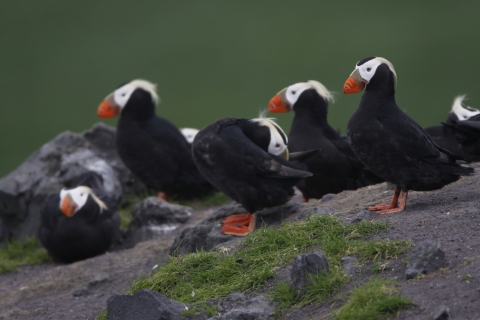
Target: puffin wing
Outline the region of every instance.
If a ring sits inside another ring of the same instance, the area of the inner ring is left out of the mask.
[[[263,161],[258,164],[257,167],[259,171],[258,173],[269,177],[278,178],[304,178],[312,176],[313,174],[309,172],[292,168],[288,166],[283,165],[276,160],[272,158],[271,160]]]

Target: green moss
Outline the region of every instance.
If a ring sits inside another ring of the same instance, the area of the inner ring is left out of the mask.
[[[3,273],[17,270],[19,266],[45,263],[51,261],[47,251],[42,247],[37,237],[32,236],[23,241],[11,241],[6,247],[0,248],[0,273]]]
[[[389,252],[394,248],[397,253],[406,247],[397,242],[382,243],[378,241],[361,242],[365,236],[386,229],[385,223],[362,222],[358,224],[345,226],[338,220],[327,216],[313,216],[302,222],[284,224],[280,229],[262,228],[248,235],[242,242],[242,248],[231,255],[225,255],[215,252],[200,252],[171,258],[166,265],[158,269],[155,274],[145,279],[134,282],[131,289],[132,293],[145,288],[157,291],[172,299],[186,303],[196,303],[225,296],[234,291],[244,292],[257,289],[273,276],[275,269],[292,261],[294,257],[304,252],[313,246],[317,246],[327,254],[332,272],[325,277],[316,279],[305,295],[304,301],[318,301],[336,291],[347,279],[340,270],[340,258],[346,254],[356,254],[363,259],[370,260],[380,256],[385,257],[390,256]],[[279,286],[280,290],[273,294],[279,296],[289,296],[281,299],[285,306],[293,302],[288,291],[285,286]],[[243,263],[236,262],[238,258],[243,258]],[[375,247],[370,242],[378,243]],[[372,250],[366,248],[377,248]]]
[[[407,308],[413,305],[409,299],[398,294],[399,289],[395,287],[395,282],[373,278],[364,285],[355,289],[347,303],[343,306],[335,313],[334,318],[336,320],[364,320],[381,319],[394,314],[399,311]]]

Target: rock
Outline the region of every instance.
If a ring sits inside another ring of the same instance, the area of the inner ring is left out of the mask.
[[[301,221],[305,220],[308,216],[313,215],[321,215],[333,213],[337,211],[335,208],[329,207],[311,207],[305,209],[301,211],[301,213],[296,216],[295,215],[294,221]]]
[[[415,277],[420,273],[425,274],[432,272],[443,266],[445,261],[445,252],[441,249],[439,244],[428,241],[425,241],[422,245],[415,250],[409,257],[409,261],[407,265],[406,276],[406,280],[411,279]]]
[[[228,296],[226,297],[227,301],[234,302],[241,300],[239,301],[245,302],[246,300],[246,296],[244,294],[237,292],[233,292]]]
[[[130,248],[141,242],[153,239],[158,239],[167,236],[176,230],[181,224],[186,222],[194,213],[193,209],[189,207],[169,203],[159,198],[154,197],[150,197],[135,205],[132,209],[132,214],[133,218],[126,232],[123,234],[121,242],[115,249],[123,249]]]
[[[107,316],[109,320],[129,320],[133,319],[152,320],[161,320],[182,319],[181,313],[187,309],[182,303],[171,300],[156,292],[149,290],[143,289],[132,295],[114,295],[107,300]]]
[[[358,259],[354,257],[346,256],[341,258],[340,262],[343,268],[344,273],[348,275],[352,275],[358,272],[358,267],[356,263],[358,262]]]
[[[95,274],[91,280],[89,282],[89,286],[94,286],[96,285],[110,280],[108,274],[104,272],[100,272],[100,273]]]
[[[170,249],[170,254],[181,255],[198,251],[202,249],[207,251],[212,249],[220,244],[228,242],[239,237],[228,235],[221,234],[221,223],[223,219],[229,215],[247,213],[245,209],[237,202],[232,204],[228,204],[222,207],[198,225],[194,227],[184,229],[175,239]],[[260,228],[262,224],[270,225],[279,224],[285,219],[298,211],[301,205],[292,201],[283,205],[262,210],[257,213],[256,228]]]
[[[79,289],[74,291],[73,294],[74,297],[78,297],[80,296],[87,295],[89,293],[87,289],[85,288],[81,288]]]
[[[207,320],[209,317],[209,313],[206,311],[201,311],[192,316],[185,317],[185,319],[192,320]]]
[[[324,252],[317,252],[310,254],[303,254],[296,257],[293,263],[291,274],[291,283],[293,288],[298,295],[303,295],[304,290],[306,286],[310,285],[309,276],[313,276],[321,274],[326,274],[329,270],[328,260]]]
[[[367,220],[367,221],[371,220],[374,215],[374,214],[372,211],[365,209],[363,210],[362,210],[358,213],[351,219],[350,220],[350,224],[358,223],[362,221],[363,220]]]
[[[437,310],[434,315],[433,320],[448,320],[449,318],[449,308],[443,305],[441,305]]]
[[[322,202],[325,202],[333,199],[338,195],[330,193],[329,194],[325,194],[322,198]]]
[[[272,314],[275,312],[275,308],[271,304],[272,299],[262,296],[258,296],[244,302],[240,305],[236,307],[224,314],[220,316],[216,316],[209,319],[216,320],[236,320],[241,319],[250,320],[271,320],[275,319]]]
[[[102,124],[98,124],[82,134],[67,132],[62,133],[36,151],[22,164],[7,176],[0,180],[0,215],[8,229],[9,235],[16,239],[21,239],[37,233],[39,225],[39,212],[46,199],[57,193],[66,186],[76,177],[83,173],[91,171],[95,172],[102,176],[104,189],[117,201],[121,199],[125,190],[131,189],[138,184],[131,173],[123,164],[116,154],[115,147],[115,129]]]

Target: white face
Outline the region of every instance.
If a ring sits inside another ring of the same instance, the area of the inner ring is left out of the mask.
[[[465,107],[463,106],[463,102],[465,99],[465,95],[463,95],[455,98],[452,108],[452,112],[456,115],[459,121],[467,120],[474,116],[478,114],[480,114],[480,110],[475,109],[467,106]]]
[[[355,70],[358,70],[363,82],[367,84],[368,84],[374,75],[378,67],[383,63],[387,64],[390,69],[393,73],[395,77],[395,83],[396,81],[396,73],[394,69],[392,64],[387,60],[383,58],[379,57],[370,60],[359,66],[358,67],[357,65]]]
[[[62,189],[60,193],[60,203],[61,205],[63,199],[69,194],[77,206],[74,212],[75,213],[82,208],[85,204],[88,198],[88,195],[91,194],[91,189],[87,187],[81,186],[78,187],[70,190]]]
[[[153,101],[156,105],[159,101],[159,97],[156,91],[156,85],[145,80],[137,79],[139,80],[134,80],[128,83],[117,89],[113,93],[113,99],[116,104],[122,109],[124,108],[130,98],[131,95],[135,90],[140,88],[150,93]]]
[[[181,131],[182,135],[183,134],[186,139],[188,143],[192,144],[194,139],[196,135],[199,131],[198,129],[190,128],[185,128],[181,129]]]
[[[281,154],[287,149],[288,139],[284,132],[272,119],[266,118],[257,118],[251,120],[260,124],[260,125],[268,127],[270,134],[270,140],[268,148],[268,152],[277,156]],[[286,140],[284,141],[282,137],[282,133]]]
[[[285,93],[286,100],[288,101],[289,105],[293,108],[299,97],[304,91],[311,88],[307,83],[298,83],[288,87]]]

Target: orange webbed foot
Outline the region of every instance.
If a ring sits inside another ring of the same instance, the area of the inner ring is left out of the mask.
[[[163,199],[164,200],[168,202],[169,202],[169,196],[164,192],[158,192],[157,194],[157,198]]]
[[[248,234],[255,229],[256,218],[256,214],[252,214],[248,213],[249,214],[240,214],[232,215],[228,217],[223,220],[222,233],[231,235],[244,236]]]

